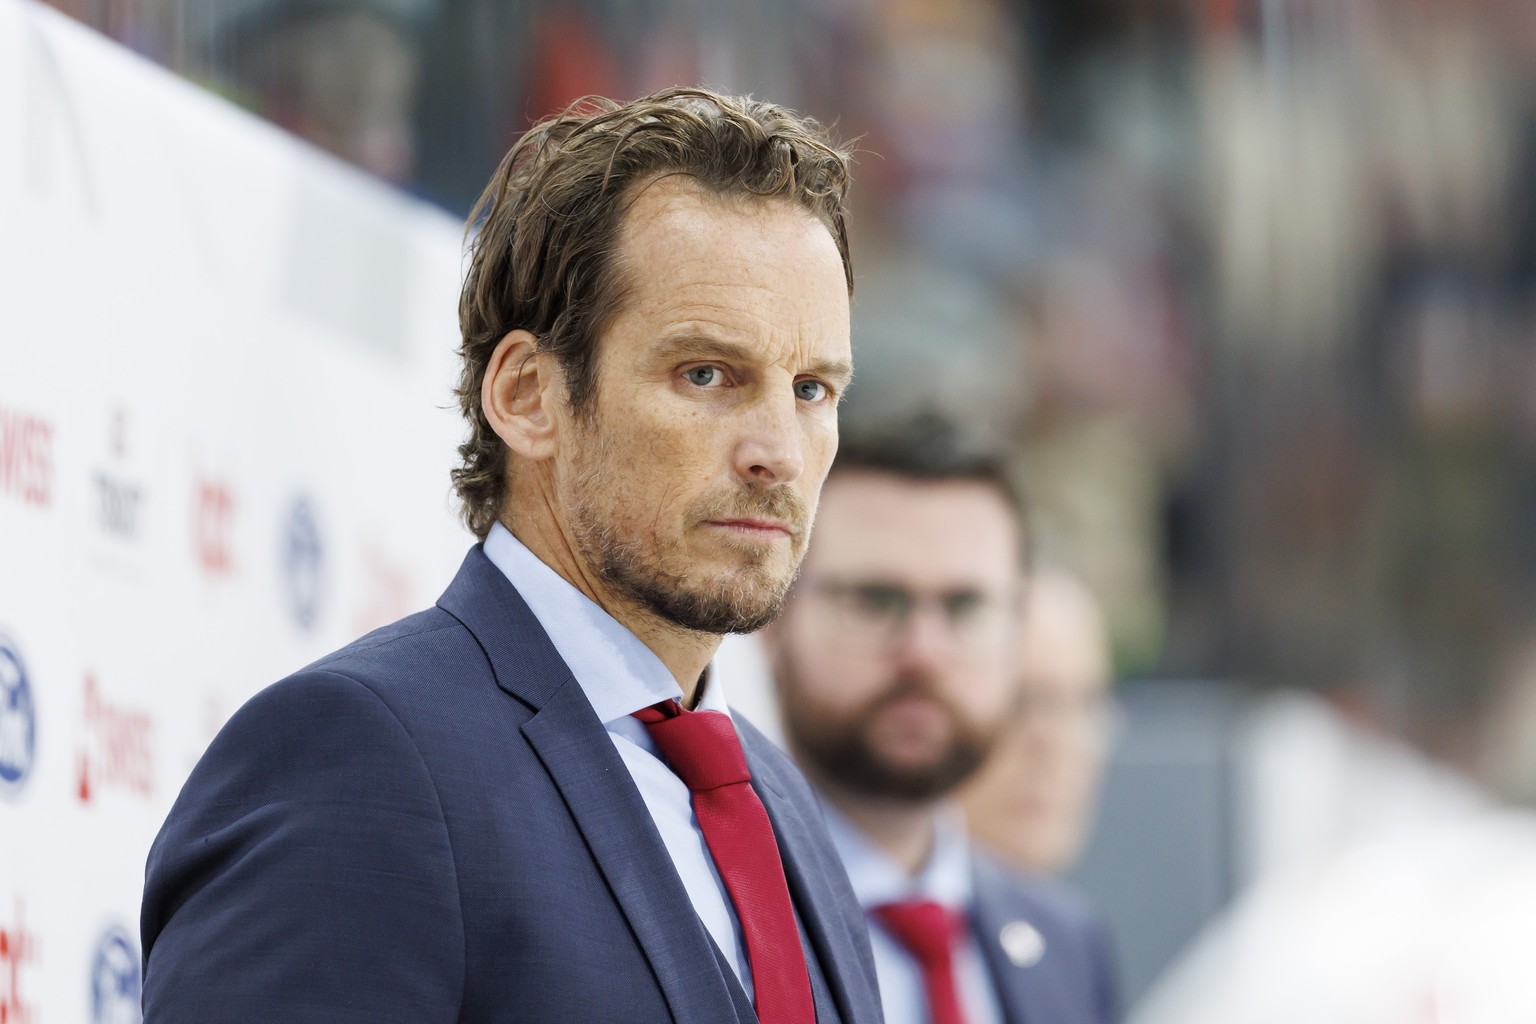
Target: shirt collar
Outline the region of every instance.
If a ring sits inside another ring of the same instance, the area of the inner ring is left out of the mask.
[[[682,700],[682,691],[669,670],[641,640],[542,561],[499,522],[493,525],[482,547],[487,557],[513,583],[605,725],[628,718],[633,712],[668,699]],[[726,696],[711,670],[706,672],[698,708],[726,712]]]
[[[927,861],[916,875],[910,875],[824,797],[822,803],[828,829],[849,876],[855,895],[865,909],[882,904],[913,899],[931,900],[957,910],[964,910],[971,903],[972,887],[969,843],[958,807],[942,805],[933,815],[934,844]]]

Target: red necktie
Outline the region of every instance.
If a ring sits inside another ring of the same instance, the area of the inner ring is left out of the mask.
[[[677,775],[692,792],[692,804],[711,855],[734,904],[743,932],[753,981],[757,1013],[761,1024],[814,1024],[815,1012],[807,968],[777,844],[765,809],[750,784],[751,774],[734,727],[726,714],[709,711],[687,711],[671,700],[635,713]]]
[[[928,1000],[932,1024],[965,1024],[953,966],[953,951],[964,932],[965,920],[961,913],[932,901],[915,900],[873,907],[872,913],[892,936],[917,960],[921,968]]]

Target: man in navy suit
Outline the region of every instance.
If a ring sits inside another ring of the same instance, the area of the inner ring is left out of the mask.
[[[470,430],[454,480],[476,545],[437,606],[377,631],[265,690],[232,717],[188,780],[150,854],[142,914],[146,1021],[413,1022],[878,1024],[880,1011],[864,923],[805,781],[748,723],[731,717],[709,663],[723,633],[756,629],[776,615],[800,560],[837,438],[837,401],[850,376],[846,157],[814,123],[767,103],[672,89],[626,106],[594,101],[542,123],[512,149],[482,196],[461,307],[463,369],[457,393]]]
[[[865,436],[845,438],[823,492],[815,539],[782,617],[765,632],[789,748],[824,796],[831,832],[871,924],[871,937],[887,1024],[1109,1024],[1118,1011],[1103,927],[1077,896],[1057,882],[1012,871],[968,841],[962,815],[949,798],[989,755],[1018,695],[1012,654],[1023,586],[1026,541],[1021,507],[999,454],[936,418],[925,417]]]

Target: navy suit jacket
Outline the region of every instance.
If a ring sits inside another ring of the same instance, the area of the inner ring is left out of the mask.
[[[974,903],[971,916],[972,929],[984,957],[1009,1024],[1111,1024],[1118,1019],[1118,996],[1109,944],[1101,921],[1073,891],[1056,881],[1015,872],[984,852],[973,848]],[[1019,941],[1020,923],[1031,927],[1043,942],[1032,949],[1030,941]],[[1005,930],[1015,926],[1011,937]],[[1034,950],[1043,950],[1035,960]]]
[[[437,606],[375,632],[259,693],[221,731],[189,778],[149,855],[142,919],[145,1022],[452,1022],[752,1024],[751,1008],[697,915],[630,775],[590,704],[514,587],[476,546]],[[806,783],[777,750],[738,715],[737,724],[759,795],[774,826],[812,969],[820,1024],[879,1024],[881,1014],[864,922]]]

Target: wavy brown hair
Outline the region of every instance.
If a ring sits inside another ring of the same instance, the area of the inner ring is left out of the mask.
[[[827,226],[840,252],[850,294],[853,284],[845,220],[850,155],[814,120],[773,104],[691,88],[674,88],[625,104],[591,96],[533,127],[509,151],[469,216],[469,266],[460,299],[462,372],[455,392],[471,433],[458,450],[463,464],[451,472],[465,525],[483,539],[499,516],[507,495],[508,450],[492,429],[481,406],[482,381],[492,353],[506,333],[521,328],[535,335],[539,351],[555,354],[565,375],[568,405],[579,414],[589,413],[595,392],[597,339],[618,312],[625,295],[625,281],[615,258],[625,211],[639,189],[665,175],[686,175],[708,196],[790,202],[810,212]]]

